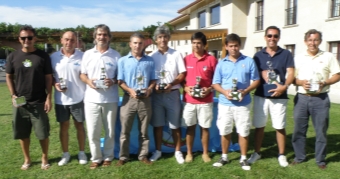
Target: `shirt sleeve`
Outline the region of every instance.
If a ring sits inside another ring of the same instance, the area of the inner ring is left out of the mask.
[[[13,56],[13,52],[7,57],[6,62],[6,73],[9,74],[14,74],[14,68],[12,62]]]
[[[258,80],[260,79],[258,69],[253,59],[252,58],[250,64],[250,68],[251,74],[250,79],[256,81],[254,80]]]
[[[178,52],[177,63],[177,68],[179,69],[177,69],[179,73],[187,72],[186,71],[184,60],[181,54],[179,53]]]
[[[88,53],[85,52],[83,55],[81,65],[81,73],[83,74],[87,74],[87,71],[86,66]]]
[[[330,73],[331,76],[336,74],[339,73],[340,73],[340,68],[338,60],[332,55],[330,57],[329,67]]]
[[[148,57],[152,59],[151,68],[150,80],[157,80],[158,79],[155,74],[155,63],[152,57]]]
[[[120,80],[124,80],[124,70],[123,69],[124,65],[123,61],[124,57],[123,57],[119,59],[118,62],[118,75],[117,79]]]
[[[221,63],[223,61],[220,61],[217,65],[214,72],[213,80],[212,84],[221,84],[222,78],[222,74],[220,73]]]

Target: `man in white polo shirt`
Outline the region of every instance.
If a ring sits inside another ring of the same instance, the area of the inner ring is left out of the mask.
[[[168,43],[171,36],[169,28],[163,25],[157,28],[154,33],[154,39],[157,44],[158,50],[157,50],[149,55],[154,59],[156,72],[158,74],[158,78],[165,78],[162,80],[158,80],[155,91],[157,92],[152,94],[152,107],[153,111],[151,121],[151,125],[154,126],[154,134],[156,150],[150,159],[150,161],[155,161],[162,156],[161,150],[163,131],[163,126],[165,125],[166,121],[169,122],[169,127],[172,131],[172,135],[175,149],[175,158],[179,164],[183,164],[184,162],[183,156],[180,150],[181,144],[181,133],[180,129],[181,123],[181,105],[179,87],[180,89],[180,83],[185,79],[186,70],[182,55],[177,51],[168,47]],[[164,91],[160,86],[159,83],[165,83]]]
[[[61,43],[63,46],[60,50],[51,55],[51,61],[53,70],[55,93],[54,92],[55,102],[55,111],[57,120],[60,124],[60,130],[59,135],[63,153],[62,157],[58,164],[60,166],[67,164],[70,159],[70,155],[68,151],[69,135],[68,131],[70,124],[69,120],[71,115],[74,120],[74,124],[76,128],[79,148],[78,158],[80,164],[87,164],[87,157],[84,152],[85,142],[85,132],[83,122],[85,121],[83,100],[85,88],[85,84],[80,80],[81,60],[82,62],[83,52],[76,50],[76,36],[74,32],[69,31],[64,33],[61,39]]]
[[[313,29],[306,32],[305,35],[304,40],[308,50],[302,54],[295,57],[296,71],[295,76],[296,78],[295,83],[297,87],[297,94],[294,99],[294,130],[292,140],[295,156],[292,166],[305,161],[306,157],[305,147],[306,143],[306,135],[308,128],[309,118],[310,116],[314,127],[316,143],[315,144],[315,159],[316,163],[320,169],[326,169],[326,161],[327,131],[329,123],[329,116],[330,100],[328,94],[331,85],[339,81],[340,79],[340,69],[338,61],[331,53],[320,50],[319,47],[322,41],[322,32]]]
[[[102,165],[104,167],[110,166],[114,156],[114,148],[115,126],[117,114],[119,96],[118,95],[118,86],[116,81],[117,73],[117,64],[120,54],[109,47],[111,36],[109,27],[103,24],[100,24],[95,27],[93,36],[94,38],[95,47],[85,52],[83,58],[81,72],[81,80],[86,83],[86,87],[84,100],[86,121],[92,162],[89,169],[95,169],[104,161]],[[103,153],[101,152],[100,141],[102,126],[104,126],[105,134],[105,139]]]

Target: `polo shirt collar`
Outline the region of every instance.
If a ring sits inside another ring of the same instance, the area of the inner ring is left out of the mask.
[[[132,58],[130,57],[135,58],[130,51],[127,56],[129,57],[127,58]],[[146,55],[147,54],[143,53],[142,57],[143,59]]]
[[[274,56],[282,52],[283,50],[279,45],[277,50],[278,51],[276,51]],[[261,53],[269,54],[266,52],[266,48],[268,47],[264,47],[261,51],[263,52]]]
[[[238,61],[242,60],[246,58],[246,56],[241,53],[240,54],[240,55],[236,61]],[[228,55],[222,60],[225,61],[230,61],[233,62],[229,59],[229,55]]]
[[[103,54],[106,53],[112,53],[113,50],[109,47],[108,48]],[[100,53],[99,49],[98,51],[95,45],[94,47],[94,52],[96,53]]]
[[[307,50],[304,52],[305,56],[313,57],[317,57],[323,54],[325,52],[319,49],[317,54],[314,56],[310,55],[307,51]]]

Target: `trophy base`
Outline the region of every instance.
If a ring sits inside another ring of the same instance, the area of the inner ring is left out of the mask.
[[[94,81],[95,83],[96,88],[105,89],[109,88],[108,87],[107,85],[106,87],[104,80],[96,80]]]
[[[19,107],[25,105],[26,104],[26,100],[24,96],[20,96],[22,97],[18,97],[14,99],[14,105],[15,107]]]
[[[266,97],[272,97],[270,96],[274,93],[272,92],[267,92],[270,90],[278,88],[277,87],[277,85],[275,84],[264,84],[263,87],[264,88],[263,95]],[[281,82],[278,84],[283,84]]]
[[[242,98],[242,94],[239,92],[231,92],[230,94],[232,95],[230,95],[232,98],[232,100],[237,100],[237,101],[241,99]]]
[[[202,90],[200,89],[194,89],[192,96],[197,98],[201,98],[202,94],[201,96]]]
[[[306,92],[311,93],[316,93],[319,89],[320,87],[319,83],[310,83],[310,89]]]
[[[158,90],[167,90],[164,88],[168,85],[165,83],[159,83],[158,86]]]
[[[146,90],[144,89],[139,89],[134,92],[136,92],[136,96],[139,97],[145,97],[146,95]]]

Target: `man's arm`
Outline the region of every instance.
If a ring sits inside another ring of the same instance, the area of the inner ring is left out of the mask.
[[[47,95],[46,101],[45,104],[44,109],[46,112],[47,113],[51,110],[52,106],[51,102],[52,100],[51,101],[52,95],[52,74],[46,74],[45,77],[45,88]]]
[[[87,74],[85,74],[81,73],[80,75],[80,79],[86,84],[90,86],[91,88],[96,89],[96,88],[93,84],[93,80],[88,78]]]
[[[14,104],[13,101],[16,97],[17,99],[17,94],[15,92],[14,80],[14,76],[15,75],[11,74],[6,73],[6,83],[11,95],[12,100],[12,104]]]
[[[124,91],[128,92],[131,97],[136,98],[137,98],[137,96],[135,90],[132,89],[128,87],[126,83],[124,83],[126,82],[122,80],[118,80],[118,84]]]
[[[269,90],[269,92],[275,92],[270,96],[273,97],[277,97],[281,95],[287,90],[288,90],[289,85],[293,83],[295,78],[294,74],[295,72],[295,68],[287,68],[287,77],[284,85],[282,85],[278,83],[276,83],[277,87],[276,89]]]
[[[147,87],[147,92],[146,97],[149,97],[151,94],[156,85],[157,80],[150,80],[148,88]]]
[[[183,80],[184,80],[186,76],[186,72],[183,72],[179,74],[172,82],[167,84],[166,88],[165,86],[166,92],[170,92],[173,85],[174,86],[178,84],[181,84]],[[156,89],[157,90],[158,90],[157,86]]]

